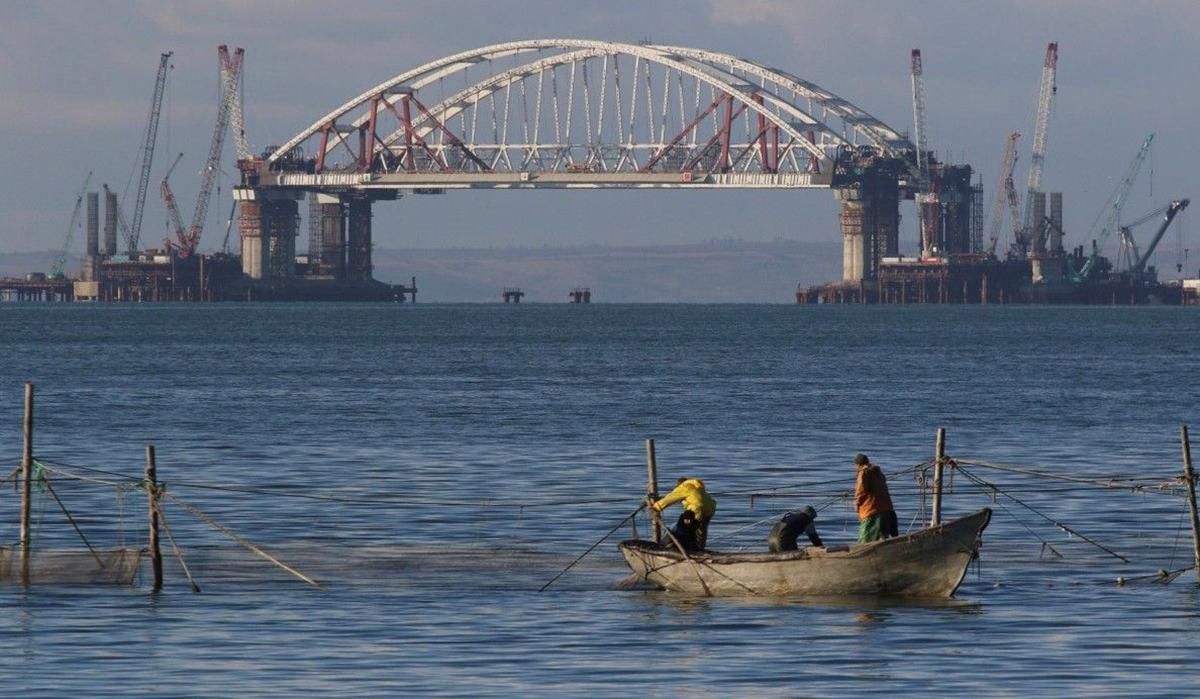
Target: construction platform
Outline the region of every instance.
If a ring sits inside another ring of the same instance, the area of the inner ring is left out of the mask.
[[[1029,261],[980,259],[976,256],[964,255],[946,258],[924,259],[885,258],[875,278],[840,282],[797,288],[796,303],[857,304],[1062,304],[1083,305],[1200,304],[1200,283],[1162,283],[1116,276],[1080,284],[1064,280],[1034,282]]]
[[[911,258],[884,258],[875,278],[841,282],[796,289],[796,303],[941,304],[979,304],[1020,302],[1022,290],[1030,285],[1029,267],[996,260],[980,260],[977,256],[963,255],[954,257],[929,259]]]
[[[73,281],[65,278],[48,278],[44,274],[32,273],[23,278],[0,278],[0,302],[43,302],[72,301],[74,297]]]

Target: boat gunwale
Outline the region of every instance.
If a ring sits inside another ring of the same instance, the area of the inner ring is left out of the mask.
[[[628,549],[643,555],[653,556],[673,562],[693,561],[706,564],[779,563],[824,559],[851,560],[875,553],[882,548],[893,548],[918,540],[934,537],[951,527],[964,525],[969,520],[982,516],[982,523],[977,527],[977,538],[991,521],[992,509],[985,507],[975,512],[937,525],[900,536],[859,544],[824,548],[806,547],[793,551],[777,553],[763,552],[728,553],[713,550],[705,550],[693,553],[686,557],[678,551],[665,548],[653,541],[642,539],[629,539],[618,544],[618,549]]]

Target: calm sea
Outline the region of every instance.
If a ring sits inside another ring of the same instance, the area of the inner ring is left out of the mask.
[[[40,306],[0,304],[0,439],[10,465],[20,460],[23,383],[37,384],[35,454],[55,468],[53,488],[95,547],[146,545],[146,494],[130,486],[141,477],[146,444],[156,445],[159,478],[167,484],[166,520],[202,592],[193,593],[167,542],[166,589],[152,594],[147,564],[133,587],[0,584],[0,668],[8,696],[196,695],[219,696],[964,696],[1196,696],[1200,665],[1200,590],[1191,571],[1166,584],[1133,579],[1192,565],[1186,500],[1158,487],[1181,474],[1179,425],[1200,431],[1196,349],[1200,312],[1187,308],[570,305],[342,305]],[[903,530],[923,517],[921,488],[908,468],[931,458],[937,427],[946,427],[951,457],[1073,477],[1057,481],[973,464],[953,475],[944,507],[950,517],[990,505],[995,511],[981,554],[952,602],[912,604],[879,600],[703,599],[621,585],[627,572],[615,546],[631,529],[623,525],[544,592],[537,591],[637,508],[646,480],[644,439],[656,438],[660,479],[702,476],[720,501],[709,544],[721,550],[761,549],[773,519],[791,506],[820,505],[819,528],[831,544],[853,539],[852,456],[862,450],[889,472]],[[49,493],[35,493],[34,547],[81,548],[80,540]],[[254,555],[183,503],[322,583],[318,590]],[[10,485],[0,503],[4,542],[17,541],[17,494]],[[1143,488],[1107,489],[1093,483],[1136,478]]]

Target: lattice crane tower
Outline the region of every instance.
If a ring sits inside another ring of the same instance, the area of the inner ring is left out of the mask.
[[[1027,242],[1032,239],[1032,230],[1042,222],[1032,222],[1033,208],[1033,194],[1041,190],[1041,182],[1046,150],[1046,137],[1049,119],[1056,93],[1056,70],[1058,55],[1058,47],[1056,41],[1048,44],[1045,56],[1039,94],[1039,98],[1032,149],[1030,170],[1029,170],[1024,207],[1023,225],[1026,231],[1024,238]]]
[[[137,250],[140,238],[140,232],[148,186],[152,165],[157,133],[169,62],[174,52],[161,53],[145,134],[142,152],[142,168],[132,221],[127,238],[127,250],[131,255]]]
[[[990,254],[995,254],[1003,221],[1005,206],[1006,202],[1012,204],[1012,215],[1014,219],[1014,227],[1019,228],[1019,223],[1016,219],[1015,201],[1008,195],[1014,191],[1013,182],[1013,173],[1017,157],[1016,146],[1021,134],[1014,131],[1009,135],[1003,157],[992,205],[990,222]]]

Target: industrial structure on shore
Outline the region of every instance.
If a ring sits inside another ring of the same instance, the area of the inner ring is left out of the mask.
[[[969,165],[947,166],[936,163],[926,145],[923,71],[920,50],[911,51],[912,94],[916,140],[915,158],[881,159],[873,153],[840,165],[849,177],[834,188],[842,201],[841,228],[844,244],[843,277],[840,282],[796,289],[796,303],[1062,303],[1081,304],[1200,303],[1197,293],[1200,279],[1163,284],[1148,262],[1176,215],[1188,206],[1189,199],[1174,200],[1131,223],[1121,225],[1121,212],[1155,136],[1147,136],[1105,207],[1102,227],[1089,232],[1091,251],[1079,246],[1067,253],[1063,244],[1063,193],[1049,192],[1049,207],[1041,185],[1049,119],[1056,93],[1057,43],[1050,43],[1046,50],[1039,93],[1030,169],[1023,202],[1013,182],[1019,132],[1009,133],[991,209],[990,236],[985,245],[983,230],[982,185],[971,185],[972,171]],[[915,199],[919,213],[920,253],[907,259],[898,254],[899,224],[898,204],[901,198]],[[1143,250],[1134,239],[1134,227],[1152,221],[1160,224]],[[997,251],[1006,210],[1012,227],[1012,243],[1000,256]],[[1121,252],[1115,262],[1101,254],[1107,240],[1117,234]]]
[[[23,279],[0,279],[0,300],[144,302],[148,301],[317,300],[416,301],[416,285],[393,285],[373,280],[369,223],[363,238],[359,206],[313,197],[313,233],[308,257],[296,255],[296,225],[278,227],[282,214],[296,218],[295,202],[240,196],[231,213],[220,253],[203,254],[198,249],[227,132],[233,130],[239,161],[253,159],[245,136],[239,88],[244,51],[218,47],[221,92],[216,121],[191,223],[185,226],[168,178],[183,155],[179,154],[160,183],[160,193],[175,234],[159,248],[140,247],[141,222],[147,195],[166,80],[172,52],[161,54],[140,156],[141,174],[131,223],[126,222],[116,193],[104,186],[104,220],[101,240],[99,192],[88,191],[91,172],[77,198],[65,245],[49,273],[30,273]],[[64,267],[81,209],[85,208],[86,245],[80,274],[68,279]],[[228,251],[230,229],[240,203],[241,256]],[[125,250],[118,252],[117,229],[124,234]],[[343,222],[348,216],[353,224],[347,228]]]
[[[388,285],[372,279],[372,206],[410,195],[438,195],[468,189],[832,189],[839,203],[844,268],[840,282],[796,290],[796,302],[838,303],[1185,302],[1187,285],[1161,284],[1147,261],[1187,199],[1173,201],[1134,224],[1122,225],[1119,215],[1153,138],[1148,137],[1112,197],[1090,249],[1065,250],[1061,193],[1042,191],[1048,120],[1056,90],[1057,43],[1045,51],[1029,177],[1022,200],[1013,181],[1019,133],[1009,134],[992,206],[989,238],[984,239],[983,188],[970,165],[940,162],[927,144],[921,51],[911,52],[914,140],[831,92],[792,74],[728,54],[678,46],[565,39],[513,41],[462,52],[410,69],[351,98],[287,141],[254,154],[246,139],[239,90],[243,52],[219,48],[221,94],[214,133],[191,225],[185,227],[166,176],[159,187],[176,233],[161,249],[140,251],[137,243],[169,53],[162,55],[143,149],[141,178],[132,226],[126,227],[113,193],[107,192],[103,247],[98,244],[98,195],[87,192],[88,245],[81,277],[65,291],[60,273],[26,281],[30,294],[106,300],[331,299],[415,300],[416,286]],[[227,252],[235,211],[231,210],[221,252],[204,256],[198,246],[227,129],[234,133],[240,182],[233,192],[240,254]],[[918,210],[919,254],[900,255],[900,202],[914,201]],[[1143,251],[1134,239],[1133,227],[1157,218],[1161,225]],[[308,254],[297,256],[302,201],[307,201]],[[1114,262],[1100,254],[1113,235],[1125,253]],[[999,246],[1005,212],[1011,217],[1012,244]],[[127,252],[116,252],[116,229],[127,231]],[[591,300],[581,291],[571,297],[577,302]],[[0,295],[13,293],[0,281]]]

